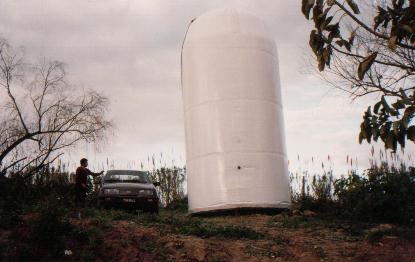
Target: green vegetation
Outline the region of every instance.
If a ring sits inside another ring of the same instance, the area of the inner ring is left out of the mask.
[[[205,221],[200,218],[183,215],[183,213],[172,213],[167,216],[151,216],[144,219],[144,224],[158,228],[163,231],[175,234],[192,235],[204,238],[205,237],[218,237],[236,239],[257,239],[264,238],[264,235],[246,227],[230,225],[220,225],[210,222]]]
[[[131,212],[109,209],[98,209],[95,205],[95,192],[90,190],[88,206],[83,211],[83,220],[77,219],[75,214],[73,185],[68,182],[68,174],[45,170],[28,180],[17,175],[0,181],[0,232],[8,232],[8,242],[0,251],[0,257],[10,257],[16,260],[36,259],[63,260],[67,259],[87,261],[106,257],[108,245],[106,238],[121,228],[128,227],[143,230],[143,236],[138,246],[143,254],[157,254],[169,240],[156,238],[148,232],[155,232],[160,236],[184,236],[217,241],[259,241],[257,245],[249,244],[246,249],[246,254],[254,256],[271,258],[288,255],[284,248],[291,240],[280,230],[298,230],[311,233],[317,237],[324,237],[325,231],[342,232],[341,241],[352,242],[364,240],[374,243],[387,236],[398,237],[403,240],[414,241],[415,169],[402,165],[398,168],[385,164],[374,166],[361,175],[351,171],[347,176],[335,179],[330,171],[326,171],[321,175],[291,175],[291,183],[300,189],[293,191],[293,210],[268,216],[262,227],[253,227],[235,215],[200,217],[187,215],[187,198],[177,198],[161,209],[159,215],[142,212]],[[329,255],[318,245],[313,251],[315,256],[323,258]],[[123,245],[124,241],[136,241],[137,236],[127,240],[120,239],[119,245]],[[378,223],[392,223],[385,226]],[[164,255],[158,259],[166,260]]]
[[[210,222],[198,217],[189,216],[181,210],[173,210],[170,208],[161,211],[160,215],[150,213],[140,212],[138,214],[119,210],[90,209],[85,215],[88,218],[94,219],[99,218],[102,224],[111,221],[126,220],[148,227],[157,229],[163,234],[172,234],[191,235],[204,238],[215,237],[235,239],[259,239],[265,236],[249,228],[241,226],[227,225],[220,225]]]
[[[64,257],[69,242],[68,239],[74,239],[78,245],[83,246],[87,250],[89,246],[97,247],[102,234],[99,230],[92,227],[85,229],[71,223],[70,220],[74,215],[73,205],[74,201],[74,192],[73,185],[69,184],[66,174],[59,174],[48,173],[48,175],[38,175],[29,180],[17,175],[10,179],[2,179],[0,182],[0,207],[1,211],[0,216],[0,229],[7,231],[11,230],[8,245],[1,249],[0,257],[11,257],[16,260],[23,261],[32,260],[52,260]]]
[[[172,202],[180,200],[184,197],[184,190],[183,185],[186,178],[185,174],[186,172],[185,168],[180,168],[175,166],[171,167],[166,167],[156,168],[155,163],[153,157],[153,168],[150,173],[150,177],[152,181],[157,181],[161,184],[157,187],[159,198],[160,196],[160,201],[163,206],[167,206]]]
[[[415,224],[415,169],[402,167],[389,169],[385,166],[371,168],[364,177],[353,174],[346,178],[341,178],[335,182],[335,191],[334,193],[337,198],[337,202],[343,211],[343,215],[350,218],[371,221],[390,222],[392,223]]]
[[[331,215],[333,216],[356,221],[379,222],[393,223],[411,225],[415,225],[415,168],[408,168],[402,164],[400,167],[389,167],[385,162],[380,166],[373,166],[362,175],[352,172],[338,179],[334,179],[330,172],[321,176],[313,176],[311,182],[303,178],[301,181],[302,192],[293,195],[294,208],[301,210],[310,210]]]

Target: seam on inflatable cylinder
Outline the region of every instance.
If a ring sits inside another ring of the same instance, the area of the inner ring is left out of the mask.
[[[268,54],[272,57],[275,62],[279,63],[278,56],[275,56],[274,53],[262,48],[258,48],[243,46],[228,46],[224,47],[216,46],[211,46],[207,47],[201,46],[192,46],[188,44],[187,43],[186,48],[191,49],[248,49],[255,50],[267,53]]]
[[[231,98],[225,98],[221,99],[209,100],[192,106],[185,109],[184,111],[185,113],[194,109],[195,108],[209,104],[220,102],[229,101],[254,101],[263,102],[279,106],[282,110],[283,108],[283,107],[282,103],[275,101],[266,100],[260,99],[254,99],[256,98],[251,99],[245,98],[242,99],[238,98],[233,99]]]
[[[196,19],[195,17],[193,20],[191,20],[187,27],[184,38],[182,43],[180,57],[180,87],[182,95],[182,99],[183,103],[185,99],[184,97],[183,78],[183,54],[184,46],[186,42],[188,33],[190,29],[191,26]],[[185,108],[183,108],[184,112],[183,110],[184,121],[185,127],[187,122],[185,115],[187,113],[185,112]],[[188,132],[186,128],[184,130],[185,136],[186,138],[188,134]],[[186,154],[188,151],[188,149],[186,145]]]
[[[214,152],[205,154],[201,154],[193,156],[188,156],[190,157],[186,160],[189,162],[191,162],[196,159],[204,157],[213,155],[228,154],[238,153],[249,154],[256,154],[260,153],[271,154],[281,156],[285,158],[287,158],[287,155],[282,153],[272,151],[268,151],[260,150],[262,151],[255,150],[251,150],[249,151],[234,151],[218,152]]]
[[[191,20],[187,27],[184,38],[182,43],[181,50],[180,62],[181,70],[181,87],[183,91],[183,54],[184,46],[186,42],[188,33],[190,29],[191,26],[196,19],[197,18],[195,18]]]

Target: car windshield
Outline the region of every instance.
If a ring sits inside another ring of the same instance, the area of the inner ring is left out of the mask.
[[[147,173],[142,171],[123,171],[109,170],[105,176],[104,181],[107,183],[121,183],[119,182],[128,183],[150,183]]]

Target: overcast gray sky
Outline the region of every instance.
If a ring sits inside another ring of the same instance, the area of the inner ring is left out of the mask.
[[[282,88],[286,127],[287,147],[291,170],[299,170],[298,154],[303,169],[321,169],[321,163],[330,155],[333,166],[340,172],[346,170],[346,155],[358,158],[359,168],[367,167],[370,145],[358,145],[357,139],[363,108],[367,107],[367,101],[350,102],[348,97],[327,87],[311,75],[302,74],[305,56],[308,52],[308,37],[311,26],[300,13],[300,0],[97,0],[0,0],[0,35],[8,40],[15,46],[24,46],[28,57],[33,60],[45,57],[67,62],[70,80],[76,85],[99,90],[111,99],[110,115],[117,127],[113,136],[109,137],[108,142],[97,150],[91,146],[82,146],[70,153],[69,157],[87,156],[100,166],[108,156],[120,167],[133,167],[132,161],[147,163],[147,156],[155,154],[160,159],[160,151],[169,165],[173,159],[177,164],[183,164],[185,159],[183,114],[180,84],[180,48],[187,25],[190,20],[212,9],[230,7],[246,10],[262,18],[268,25],[277,42],[279,52]],[[311,156],[315,161],[312,165]]]

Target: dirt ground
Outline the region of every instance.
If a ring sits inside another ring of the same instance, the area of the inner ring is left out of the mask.
[[[160,216],[164,222],[154,223],[148,219],[144,222],[139,219],[110,219],[104,223],[97,218],[71,219],[70,222],[73,226],[87,229],[99,227],[103,235],[102,242],[95,244],[95,249],[90,252],[88,258],[77,256],[77,252],[81,253],[84,247],[77,242],[67,238],[66,247],[73,253],[64,257],[63,261],[77,261],[81,260],[94,261],[415,261],[415,241],[396,236],[391,233],[396,226],[390,225],[374,225],[369,228],[357,229],[337,221],[325,220],[312,216],[279,214],[275,215],[257,214],[208,217],[196,218],[195,222],[184,214],[179,215],[166,212],[161,212]],[[259,238],[238,237],[234,235],[206,236],[199,232],[186,229],[188,233],[179,233],[184,231],[176,230],[172,227],[186,227],[186,224],[170,225],[168,217],[180,216],[194,226],[198,223],[205,223],[216,226],[234,226],[250,230],[259,234]],[[0,245],[5,245],[10,234],[7,230],[0,231]],[[28,216],[25,220],[30,220],[32,216]]]
[[[265,239],[233,239],[213,237],[207,238],[189,235],[171,234],[164,234],[154,227],[146,227],[131,221],[113,221],[111,230],[105,240],[106,252],[110,260],[125,261],[270,261],[415,261],[415,242],[407,241],[395,236],[385,236],[375,241],[369,241],[367,236],[352,236],[342,229],[318,225],[308,226],[292,224],[282,225],[278,216],[260,215],[246,215],[242,216],[212,217],[203,219],[213,223],[238,225],[250,228],[269,236]],[[307,223],[312,223],[314,218],[310,218]]]

